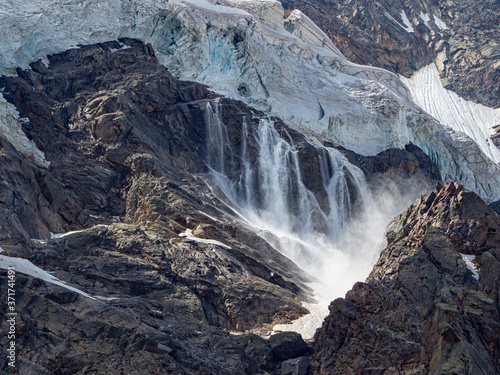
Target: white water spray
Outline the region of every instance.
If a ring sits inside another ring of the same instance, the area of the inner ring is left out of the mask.
[[[367,277],[376,259],[377,244],[382,240],[385,227],[394,214],[385,215],[376,207],[362,171],[348,162],[340,152],[334,149],[307,143],[309,161],[317,166],[314,176],[303,176],[298,147],[286,130],[277,130],[271,119],[260,119],[258,125],[251,127],[246,119],[241,126],[241,143],[232,145],[229,132],[222,120],[218,104],[206,103],[207,143],[207,163],[211,170],[212,177],[235,208],[259,234],[281,253],[319,281],[313,287],[320,302],[317,306],[307,306],[313,312],[298,326],[279,326],[280,330],[297,330],[307,337],[311,337],[328,311],[327,306],[332,299],[343,296],[355,283]],[[307,188],[303,178],[317,178],[322,186],[314,192]]]

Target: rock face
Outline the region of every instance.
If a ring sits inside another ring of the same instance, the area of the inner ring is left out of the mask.
[[[0,197],[2,264],[13,257],[25,258],[62,280],[94,297],[88,297],[19,272],[17,278],[18,337],[19,373],[83,374],[89,371],[136,373],[205,373],[224,374],[272,371],[283,360],[273,355],[269,342],[251,334],[232,336],[228,330],[266,333],[274,324],[295,319],[307,312],[301,305],[307,279],[301,270],[233,216],[232,211],[212,194],[206,182],[206,102],[218,103],[227,126],[241,126],[243,116],[258,122],[258,114],[239,102],[217,98],[201,85],[177,80],[158,64],[150,47],[134,40],[122,40],[73,50],[50,57],[49,69],[39,61],[28,71],[19,70],[17,77],[2,78],[3,95],[19,109],[24,133],[33,152],[2,136],[0,157],[1,191]],[[6,299],[7,286],[2,282],[1,293]],[[5,355],[0,363],[3,372],[7,368]]]
[[[498,373],[500,369],[499,356],[500,346],[498,340],[500,329],[499,305],[500,301],[499,288],[500,255],[498,251],[500,240],[500,217],[475,195],[457,184],[450,183],[443,187],[439,186],[428,196],[423,196],[392,222],[387,231],[387,244],[366,283],[357,283],[344,299],[337,299],[331,303],[329,316],[315,336],[315,348],[312,364],[315,374],[447,374]]]
[[[307,299],[309,277],[234,215],[214,181],[214,171],[226,173],[227,181],[239,181],[248,164],[257,178],[249,187],[258,201],[265,201],[259,158],[263,142],[255,131],[271,120],[240,102],[216,96],[200,84],[176,80],[156,59],[150,46],[131,39],[86,46],[49,57],[48,66],[41,61],[31,64],[31,70],[18,69],[16,77],[0,77],[8,120],[13,131],[1,135],[0,243],[2,263],[28,261],[70,285],[70,289],[48,282],[27,271],[19,271],[17,309],[21,312],[18,327],[20,373],[85,373],[90,369],[101,372],[119,369],[126,373],[156,373],[210,373],[218,374],[276,372],[301,374],[307,371],[309,350],[300,335],[286,333],[266,340],[249,332],[266,333],[274,324],[288,322],[308,312],[300,304]],[[298,169],[291,169],[290,185],[301,185],[325,212],[332,209],[322,172],[355,169],[338,150],[311,144],[304,136],[274,118],[275,135],[283,134],[294,144]],[[432,163],[417,147],[366,158],[349,151],[341,150],[369,174],[373,184],[414,174],[429,184],[440,178]],[[346,172],[346,193],[354,204],[358,200],[355,176]],[[291,217],[301,210],[295,188],[290,190]],[[242,335],[231,335],[228,331],[248,332]],[[314,230],[324,230],[317,222]],[[244,150],[246,157],[235,157]],[[8,293],[3,284],[1,294]]]
[[[441,181],[441,176],[439,171],[427,155],[424,154],[421,149],[412,144],[408,144],[404,150],[398,149],[389,149],[375,156],[367,157],[356,154],[351,151],[342,149],[342,151],[349,161],[360,168],[366,176],[369,184],[376,190],[385,187],[389,184],[395,187],[401,194],[407,191],[430,191],[435,184]]]
[[[500,79],[499,48],[498,41],[500,37],[498,27],[500,9],[497,1],[491,0],[480,3],[471,0],[467,1],[452,0],[444,2],[403,0],[374,2],[362,0],[349,0],[333,2],[321,0],[283,0],[283,5],[289,12],[299,8],[319,25],[349,60],[362,64],[378,66],[409,77],[416,71],[432,62],[436,63],[442,78],[444,86],[465,98],[495,108],[500,107]]]

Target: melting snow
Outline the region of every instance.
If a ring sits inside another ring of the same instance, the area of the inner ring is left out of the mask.
[[[117,49],[111,48],[110,49],[111,53],[115,53],[115,52],[128,49],[132,48],[131,46],[123,45],[122,46],[122,47]]]
[[[319,303],[302,303],[303,307],[310,311],[310,314],[305,315],[289,324],[281,324],[273,326],[273,332],[290,332],[298,332],[305,340],[313,338],[316,331],[319,328],[329,312],[328,308],[330,301],[326,299],[322,299]]]
[[[475,257],[474,255],[470,255],[464,254],[461,253],[462,258],[470,271],[472,272],[473,276],[476,280],[479,280],[479,276],[477,268],[475,262],[474,264]]]
[[[393,17],[387,12],[385,13],[387,17],[403,29],[409,33],[414,32],[413,28],[411,24],[404,11],[403,12],[402,10],[400,14],[405,24],[405,26],[404,26],[400,23]]]
[[[70,286],[66,284],[62,281],[40,268],[36,266],[28,260],[26,259],[11,257],[0,255],[0,268],[7,269],[12,266],[16,271],[42,280],[62,287],[67,289],[78,293],[88,298],[95,300],[95,298],[88,294],[80,290]]]
[[[192,234],[192,230],[190,229],[186,229],[186,231],[182,233],[179,234],[179,237],[185,237],[189,240],[192,240],[201,243],[210,244],[219,246],[223,247],[227,249],[231,249],[231,247],[219,241],[210,239],[204,239],[196,237]]]
[[[220,222],[222,221],[214,217],[209,215],[206,213],[202,211],[199,210],[197,211],[207,217],[216,222]]]
[[[476,142],[484,153],[496,163],[500,162],[500,151],[493,143],[490,137],[494,132],[493,127],[500,124],[500,109],[492,109],[484,106],[464,99],[460,97],[455,93],[444,88],[441,82],[437,68],[433,63],[417,71],[410,80],[402,76],[401,80],[408,85],[415,103],[441,122],[444,125],[451,127],[453,130],[465,133]]]
[[[78,233],[88,230],[89,229],[84,229],[82,230],[72,231],[64,233],[55,234],[51,232],[50,235],[52,236],[49,238],[53,239],[56,239],[61,238],[72,235]],[[106,227],[108,226],[103,224],[99,224],[95,226],[93,227]],[[88,215],[91,216],[93,215]]]

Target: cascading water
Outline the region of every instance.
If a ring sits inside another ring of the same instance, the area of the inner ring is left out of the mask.
[[[208,138],[207,147],[207,161],[212,173],[212,177],[232,203],[251,223],[274,234],[284,242],[296,241],[299,247],[311,250],[308,256],[312,258],[319,256],[325,248],[338,244],[344,229],[355,213],[361,213],[356,207],[366,207],[371,200],[370,192],[365,181],[363,173],[356,167],[350,164],[340,152],[335,149],[309,144],[314,147],[318,161],[326,204],[320,205],[314,193],[307,189],[304,183],[298,156],[299,151],[286,131],[279,135],[271,119],[260,119],[257,127],[249,130],[248,123],[244,118],[241,128],[241,150],[234,150],[229,139],[228,131],[219,114],[219,106],[207,101],[206,108],[206,117]],[[282,252],[289,257],[302,263],[304,259],[297,259],[296,254],[287,253],[288,246],[280,246]],[[248,144],[251,139],[256,147],[255,154],[252,161]],[[238,170],[234,171],[235,158],[240,160]]]
[[[371,231],[367,216],[374,202],[362,172],[354,166],[337,150],[317,145],[302,139],[301,144],[309,149],[308,157],[317,165],[314,175],[304,175],[300,159],[300,150],[286,130],[277,130],[271,119],[260,119],[257,125],[249,126],[249,121],[244,118],[240,127],[227,129],[220,113],[219,103],[206,102],[207,144],[207,163],[211,171],[212,178],[235,208],[259,234],[284,255],[291,259],[304,270],[318,279],[318,286],[323,286],[323,296],[326,303],[346,292],[355,282],[367,276],[371,268],[375,249],[366,249],[363,243],[365,232],[353,233],[352,223],[356,222],[360,227],[364,225],[366,230]],[[306,178],[316,178],[321,186],[312,191],[306,187]],[[241,132],[240,142],[231,141],[231,134],[236,131]],[[325,303],[317,320],[321,320],[327,311]],[[376,235],[382,239],[383,230]],[[315,320],[313,329],[319,324]]]

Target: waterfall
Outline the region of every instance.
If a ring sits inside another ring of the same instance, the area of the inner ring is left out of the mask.
[[[322,186],[316,194],[307,188],[304,180],[310,176],[304,177],[299,159],[299,150],[286,130],[277,130],[272,120],[267,118],[260,119],[257,126],[250,127],[247,119],[244,118],[240,128],[235,130],[241,132],[241,141],[236,145],[232,144],[229,136],[230,132],[222,120],[218,103],[206,102],[206,118],[208,139],[207,144],[207,163],[211,171],[212,178],[232,204],[260,233],[269,242],[283,254],[291,259],[308,272],[314,273],[328,255],[337,250],[345,241],[344,231],[353,218],[363,214],[363,209],[369,206],[371,196],[363,174],[358,168],[349,163],[341,153],[335,149],[306,143],[312,150],[311,155],[318,163],[318,179]]]
[[[372,196],[361,170],[351,164],[338,150],[313,143],[303,137],[295,144],[294,137],[285,130],[277,127],[270,118],[250,119],[242,117],[241,124],[224,124],[220,102],[206,102],[205,114],[207,137],[206,161],[212,178],[237,212],[255,231],[275,248],[316,279],[317,283],[311,285],[317,304],[305,304],[311,313],[288,325],[279,325],[274,329],[298,331],[306,338],[311,338],[328,312],[328,305],[335,298],[342,297],[358,281],[365,280],[376,260],[386,227],[391,220],[416,198],[413,192],[408,192],[407,198],[389,190]]]

